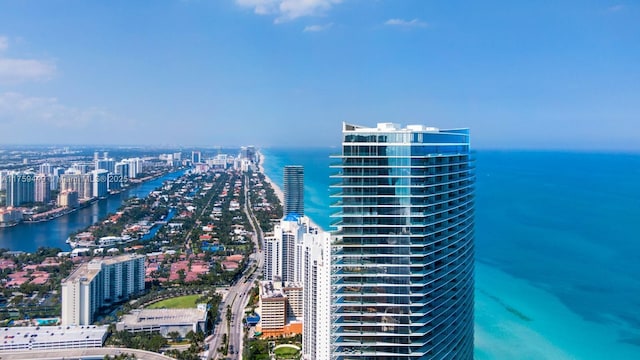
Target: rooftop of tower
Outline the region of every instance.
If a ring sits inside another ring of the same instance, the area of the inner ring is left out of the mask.
[[[376,127],[369,127],[358,125],[349,124],[343,121],[343,131],[366,132],[387,132],[396,131],[411,132],[415,131],[430,132],[440,132],[440,129],[436,127],[431,127],[423,125],[408,125],[403,128],[401,124],[388,122],[382,123],[378,123]]]
[[[123,254],[123,255],[112,257],[106,257],[98,259],[93,259],[88,262],[82,264],[77,268],[65,279],[61,282],[90,281],[101,271],[103,265],[111,265],[116,263],[138,258],[144,257],[144,255],[134,254]]]
[[[464,133],[468,132],[469,128],[455,128],[443,129],[435,127],[417,124],[411,124],[404,127],[401,124],[388,122],[378,123],[376,127],[370,127],[343,122],[343,132],[369,133],[382,132],[402,132],[407,133],[414,132],[445,133],[449,132],[456,133]]]

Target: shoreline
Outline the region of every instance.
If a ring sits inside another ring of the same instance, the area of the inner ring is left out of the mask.
[[[148,182],[179,171],[183,168],[179,168],[179,170],[166,172],[155,175],[151,175],[140,179],[137,181],[133,180],[128,184],[114,191],[109,191],[107,195],[103,197],[93,197],[82,202],[80,202],[78,206],[72,208],[66,207],[61,207],[55,208],[44,213],[34,214],[37,215],[41,215],[35,219],[27,220],[22,220],[12,224],[4,225],[4,223],[0,224],[0,228],[6,228],[18,226],[25,224],[33,224],[49,222],[70,214],[80,209],[85,208],[96,202],[102,201],[128,190],[133,187],[142,185]]]
[[[259,160],[258,168],[259,172],[263,174],[265,178],[265,179],[271,186],[274,191],[274,192],[281,203],[282,206],[284,206],[284,193],[280,187],[271,179],[265,171],[264,167],[264,163],[266,158],[262,152],[258,152]]]
[[[572,307],[572,303],[560,297],[549,288],[535,282],[524,273],[516,274],[500,268],[511,263],[493,262],[477,253],[475,267],[475,304],[474,313],[475,335],[474,358],[478,360],[507,359],[556,359],[561,360],[610,358],[615,359],[639,359],[640,351],[637,329],[621,321],[615,308],[596,309],[591,313],[601,317],[599,321],[589,320]],[[485,204],[486,213],[476,217],[476,221],[485,225],[477,225],[476,246],[486,248],[490,233],[487,229],[498,224],[514,226],[503,232],[515,233],[519,229],[529,229],[512,216],[511,208],[494,208],[487,205],[489,201],[502,201],[499,196],[494,200],[495,195],[510,189],[502,189],[505,174],[512,175],[503,168],[504,156],[499,153],[487,151],[483,162],[486,169],[479,173],[477,203]],[[328,148],[326,150],[291,153],[266,150],[267,162],[263,165],[276,180],[285,164],[299,164],[309,168],[305,178],[310,197],[305,210],[318,219],[329,217],[328,206],[324,200],[326,188],[325,171],[317,171],[316,167],[323,165],[328,153],[336,151]],[[554,221],[550,224],[528,212],[532,208],[528,205],[516,209],[526,213],[527,219],[540,220],[540,235],[559,230],[549,227],[558,223]],[[572,233],[562,229],[562,237],[554,246],[573,244]],[[501,250],[503,237],[497,237],[496,251]],[[618,191],[616,195],[633,188],[629,184]],[[605,285],[612,290],[619,289],[618,284]],[[586,248],[584,256],[591,254],[591,248]],[[532,269],[545,269],[544,263]],[[572,272],[582,267],[565,269]],[[555,279],[549,279],[552,284],[556,283]],[[630,213],[629,218],[636,214]],[[545,162],[549,155],[545,155]]]
[[[0,228],[0,246],[15,251],[23,251],[29,253],[35,252],[39,247],[67,249],[71,249],[66,241],[70,234],[85,229],[96,222],[95,218],[102,219],[110,213],[116,212],[129,197],[145,197],[156,188],[162,185],[163,181],[176,178],[185,173],[185,168],[165,174],[158,178],[139,184],[135,184],[127,189],[128,193],[122,192],[108,196],[104,201],[97,201],[85,206],[81,206],[62,216],[50,220],[30,223],[23,223],[19,226],[15,226],[7,228]],[[30,241],[23,241],[23,239],[30,239]]]
[[[266,158],[264,154],[260,151],[258,151],[259,162],[258,167],[258,171],[264,175],[266,181],[270,184],[281,204],[284,210],[284,193],[280,186],[271,179],[265,171],[264,167],[264,163]],[[314,222],[312,218],[307,215],[305,215],[309,221],[310,225],[316,228],[320,231],[326,231],[321,228],[318,224]]]

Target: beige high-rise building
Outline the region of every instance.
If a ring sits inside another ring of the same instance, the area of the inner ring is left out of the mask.
[[[49,175],[42,173],[35,175],[35,202],[48,203],[51,199],[51,183]]]
[[[76,191],[67,190],[60,192],[58,195],[57,201],[57,205],[61,207],[77,207],[79,204],[78,198],[78,194]]]
[[[60,176],[60,191],[64,191],[68,190],[77,192],[79,199],[90,199],[93,195],[93,191],[92,174],[64,174]]]
[[[281,333],[285,328],[287,317],[287,299],[280,287],[274,285],[274,283],[269,281],[265,281],[261,283],[261,304],[261,318],[260,322],[262,331],[266,333],[271,332]]]

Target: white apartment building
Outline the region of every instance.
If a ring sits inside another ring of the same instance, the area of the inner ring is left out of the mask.
[[[92,197],[103,197],[108,195],[109,184],[108,183],[108,176],[109,172],[103,169],[100,169],[91,171],[92,179]]]
[[[279,222],[281,223],[275,225],[273,234],[265,238],[265,250],[264,279],[272,281],[298,282],[302,282],[303,278],[303,266],[302,262],[303,246],[303,235],[309,231],[310,227],[310,221],[308,217],[290,214]]]
[[[330,243],[330,234],[312,227],[308,232],[304,234],[302,263],[303,267],[303,350],[303,358],[307,360],[330,360],[330,326],[331,322],[330,303],[331,250]]]
[[[127,299],[132,295],[144,291],[145,268],[144,255],[128,254],[119,256],[93,260],[80,266],[67,278],[62,281],[62,325],[91,325],[98,310],[113,303],[121,302]]]

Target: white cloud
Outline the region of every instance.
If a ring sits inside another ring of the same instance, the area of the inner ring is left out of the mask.
[[[0,84],[5,83],[12,83],[33,80],[46,80],[52,78],[56,71],[56,66],[50,62],[30,59],[21,59],[1,58],[0,56]]]
[[[303,31],[304,32],[319,32],[327,30],[333,26],[333,23],[327,23],[329,24],[317,25],[310,25],[305,27]]]
[[[624,5],[620,4],[615,4],[617,5],[610,6],[607,10],[610,12],[618,12],[624,9]]]
[[[272,15],[276,16],[274,22],[279,23],[292,20],[298,18],[308,16],[319,16],[331,9],[333,5],[341,3],[343,0],[235,0],[237,4],[243,7],[253,8],[255,13],[261,15]]]
[[[5,36],[0,36],[0,51],[3,51],[7,49],[9,44],[8,38]]]
[[[426,27],[428,24],[425,22],[418,20],[420,19],[406,20],[397,18],[393,18],[388,20],[383,24],[392,26],[411,27]]]
[[[59,102],[57,98],[53,97],[31,97],[15,92],[0,93],[0,127],[4,126],[8,126],[8,130],[7,134],[11,134],[11,131],[22,132],[26,130],[43,132],[43,128],[47,129],[78,129],[85,128],[96,123],[104,123],[112,118],[106,111],[96,108],[81,109],[64,105]]]
[[[52,78],[56,71],[56,66],[52,62],[33,59],[24,59],[12,58],[0,55],[0,84],[7,83],[16,83],[24,81],[37,80],[46,80]],[[0,36],[0,52],[6,51],[9,47],[9,39],[5,36]]]

